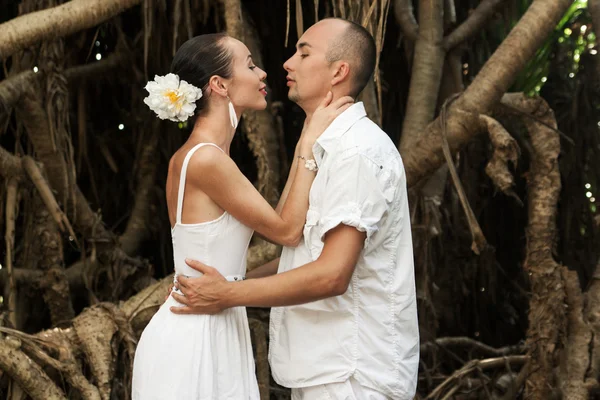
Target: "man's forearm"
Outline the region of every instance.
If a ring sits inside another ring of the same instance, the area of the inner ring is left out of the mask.
[[[261,266],[255,268],[250,271],[246,274],[246,279],[254,279],[261,278],[273,275],[277,273],[280,258],[279,257]]]
[[[227,307],[245,306],[254,307],[270,307],[287,306],[301,304],[339,295],[339,283],[330,270],[318,260],[293,270],[260,279],[251,279],[230,284],[230,292],[227,298]]]

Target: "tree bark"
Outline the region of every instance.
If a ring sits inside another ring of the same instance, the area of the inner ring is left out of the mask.
[[[12,339],[0,338],[0,369],[8,374],[14,381],[18,382],[19,386],[34,400],[66,400],[65,395],[48,376],[43,369],[18,349],[18,344]]]
[[[563,279],[565,283],[568,325],[568,331],[565,349],[566,354],[562,358],[563,361],[559,373],[559,386],[562,391],[563,398],[570,400],[587,400],[589,397],[589,392],[585,384],[587,371],[590,365],[590,349],[592,341],[592,331],[584,319],[583,306],[584,308],[584,298],[582,294],[578,277],[577,272],[562,268]]]
[[[64,4],[51,8],[20,16],[4,23],[0,24],[0,59],[5,60],[17,52],[42,41],[46,41],[65,36],[97,25],[140,3],[143,0],[72,0]]]
[[[40,281],[40,286],[43,292],[44,300],[50,312],[51,321],[53,326],[60,326],[71,321],[74,317],[75,313],[71,302],[70,289],[64,268],[62,241],[61,235],[55,222],[46,208],[39,195],[35,192],[34,196],[35,212],[34,220],[35,222],[34,233],[37,239],[37,251],[39,251],[40,257],[39,268],[43,271],[43,275]]]
[[[564,305],[566,299],[564,282],[561,274],[564,268],[553,259],[553,247],[555,242],[557,206],[561,185],[558,161],[560,150],[560,142],[554,113],[542,98],[528,99],[523,95],[511,94],[505,96],[503,102],[536,118],[525,118],[524,122],[529,132],[532,148],[530,170],[527,176],[528,194],[528,213],[529,219],[526,231],[527,242],[524,268],[528,272],[532,291],[529,314],[529,326],[527,332],[528,353],[531,358],[531,373],[527,380],[526,397],[537,399],[550,398],[551,388],[556,387],[554,369],[563,346],[562,342],[567,330],[567,319]]]
[[[400,147],[401,153],[409,150],[413,144],[424,131],[428,124],[434,119],[438,95],[443,72],[445,53],[441,45],[443,37],[443,13],[444,7],[443,0],[421,0],[419,6],[419,34],[415,47],[408,98],[406,108],[406,115],[403,123]]]
[[[412,4],[412,0],[395,0],[394,5],[394,12],[396,20],[401,29],[402,33],[411,41],[417,41],[419,34],[419,27],[414,16],[414,12]]]

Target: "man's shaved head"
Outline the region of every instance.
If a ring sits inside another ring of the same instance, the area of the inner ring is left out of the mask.
[[[356,97],[366,86],[373,74],[376,61],[376,49],[375,42],[372,36],[365,28],[358,24],[347,20],[336,18],[327,18],[318,23],[329,23],[342,24],[345,26],[341,32],[329,42],[326,54],[326,58],[329,63],[337,61],[343,60],[349,63],[351,67],[352,91],[349,95]]]

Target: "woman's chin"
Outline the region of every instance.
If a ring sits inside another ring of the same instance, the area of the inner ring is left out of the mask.
[[[266,98],[263,98],[262,101],[258,102],[254,107],[250,107],[254,110],[261,111],[261,110],[265,110],[267,107],[267,103]]]

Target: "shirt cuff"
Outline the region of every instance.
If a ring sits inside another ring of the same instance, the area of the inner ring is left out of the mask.
[[[337,207],[334,216],[322,218],[319,224],[320,228],[319,235],[322,242],[327,232],[341,224],[356,228],[358,231],[366,233],[365,248],[373,233],[375,233],[378,229],[377,225],[369,224],[366,218],[363,218],[361,208],[355,203],[351,203],[341,207]]]

